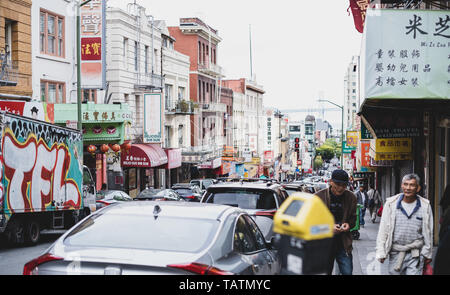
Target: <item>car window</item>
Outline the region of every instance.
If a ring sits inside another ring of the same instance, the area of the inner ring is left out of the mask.
[[[196,181],[194,180],[189,183],[192,185],[200,186],[200,181]]]
[[[179,194],[183,195],[187,195],[188,194],[192,195],[192,193],[193,193],[191,189],[177,188],[173,189],[176,190]]]
[[[280,204],[284,202],[289,196],[289,195],[285,189],[281,189],[281,198],[282,200]]]
[[[255,237],[257,250],[267,249],[266,248],[265,239],[263,235],[256,224],[253,219],[248,216],[244,216],[245,219],[250,229],[250,230],[254,236]]]
[[[256,241],[252,234],[248,225],[243,217],[244,216],[240,216],[237,221],[234,234],[234,249],[239,252],[244,254],[251,253],[257,251]]]
[[[227,189],[213,190],[208,192],[205,199],[207,203],[223,204],[227,205],[234,206],[244,209],[277,209],[274,193],[270,190],[261,190],[233,188],[225,188]]]
[[[190,218],[159,216],[156,220],[152,214],[139,214],[135,215],[119,213],[106,213],[91,216],[70,232],[64,241],[65,245],[131,249],[138,249],[198,253],[210,245],[218,229],[219,222],[216,220],[197,218]]]

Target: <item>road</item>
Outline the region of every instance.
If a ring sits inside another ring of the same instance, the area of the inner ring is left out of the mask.
[[[30,247],[16,247],[18,248],[5,247],[4,245],[0,245],[0,275],[22,275],[23,269],[24,264],[33,259],[41,255],[61,234],[41,234],[41,240],[36,246]]]

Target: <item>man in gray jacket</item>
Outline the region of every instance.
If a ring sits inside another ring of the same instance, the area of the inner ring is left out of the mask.
[[[405,274],[408,275],[421,275],[423,270],[424,263],[430,263],[432,258],[433,234],[433,217],[430,202],[417,194],[420,190],[420,178],[415,174],[409,174],[404,176],[401,185],[403,193],[394,196],[387,199],[383,209],[376,245],[376,257],[382,264],[388,256],[389,258],[389,273],[393,275]]]

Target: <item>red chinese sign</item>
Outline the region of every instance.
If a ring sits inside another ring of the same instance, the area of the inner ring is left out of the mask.
[[[370,148],[370,142],[367,142],[361,141],[361,166],[364,167],[370,167],[370,158],[369,154]]]
[[[369,0],[350,0],[350,8],[351,8],[354,20],[355,26],[358,32],[363,33],[366,11],[369,5]]]
[[[81,41],[81,58],[83,61],[88,60],[101,60],[102,56],[101,55],[101,38],[99,37],[97,38],[83,38]]]

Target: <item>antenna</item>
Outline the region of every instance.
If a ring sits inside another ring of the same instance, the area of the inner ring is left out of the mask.
[[[250,52],[250,80],[253,80],[253,73],[252,56],[252,46],[251,29],[251,24],[249,24],[249,36]]]

